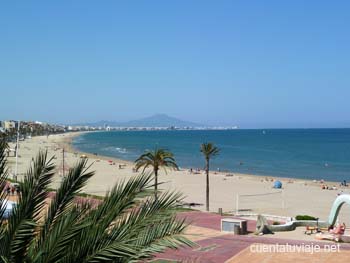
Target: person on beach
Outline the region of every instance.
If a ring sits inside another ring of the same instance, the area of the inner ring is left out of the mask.
[[[345,232],[346,227],[345,223],[341,224],[336,224],[338,225],[334,228],[329,230],[330,233],[334,234],[338,234],[343,235]]]
[[[346,180],[343,180],[340,185],[341,186],[347,187],[347,183]]]

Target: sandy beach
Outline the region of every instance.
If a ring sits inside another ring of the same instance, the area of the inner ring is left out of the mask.
[[[210,179],[210,210],[216,213],[220,207],[225,212],[232,212],[236,210],[237,195],[258,195],[247,197],[239,196],[239,208],[242,213],[261,213],[292,217],[298,214],[306,214],[318,217],[322,220],[327,220],[333,202],[340,192],[350,193],[348,188],[339,189],[339,183],[325,182],[329,186],[336,185],[337,190],[322,190],[319,183],[307,180],[279,178],[231,173],[217,173],[211,172]],[[65,151],[65,169],[72,167],[79,159],[81,155],[86,153],[81,153],[72,148],[71,143],[72,139],[81,133],[67,133],[64,134],[34,137],[20,142],[18,165],[19,179],[23,176],[33,158],[39,150],[47,150],[49,156],[55,156],[57,171],[52,187],[56,188],[62,178],[63,156],[62,151],[63,147]],[[116,183],[129,178],[138,174],[133,171],[133,163],[108,157],[87,154],[89,158],[88,162],[96,173],[84,189],[85,193],[103,196]],[[163,183],[160,188],[166,190],[175,190],[184,193],[184,202],[203,204],[193,208],[200,210],[205,210],[205,175],[203,171],[198,174],[191,173],[187,170],[169,171],[167,173],[161,172],[159,179]],[[343,207],[338,220],[347,222],[346,220],[350,215],[349,208]],[[10,179],[15,169],[15,159],[12,153],[8,159],[10,170]],[[283,194],[278,190],[272,188],[275,179],[280,180],[283,184]]]

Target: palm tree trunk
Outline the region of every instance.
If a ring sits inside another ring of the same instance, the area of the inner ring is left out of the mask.
[[[158,200],[157,192],[158,186],[157,188],[158,184],[158,169],[156,169],[154,170],[155,178],[155,189],[154,193],[155,197],[155,200]]]
[[[206,211],[209,211],[209,159],[207,159],[206,162]]]

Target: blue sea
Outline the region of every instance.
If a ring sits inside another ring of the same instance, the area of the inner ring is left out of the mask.
[[[146,150],[158,147],[165,148],[173,152],[179,166],[183,168],[204,168],[204,160],[199,149],[202,142],[214,142],[221,150],[220,154],[211,161],[211,170],[218,170],[251,174],[310,179],[321,179],[335,181],[350,180],[350,129],[278,129],[256,130],[240,130],[182,131],[116,131],[87,133],[73,139],[73,146],[81,151],[133,161]]]

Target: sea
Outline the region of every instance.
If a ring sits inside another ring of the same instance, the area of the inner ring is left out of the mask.
[[[350,181],[350,129],[238,129],[236,130],[179,130],[145,131],[109,131],[85,133],[73,139],[73,147],[80,151],[118,158],[123,160],[134,161],[147,150],[152,150],[156,148],[164,148],[174,153],[177,164],[182,168],[203,169],[205,162],[200,150],[200,145],[204,142],[211,142],[220,148],[220,154],[212,159],[210,169],[215,170],[266,176],[336,181]]]

